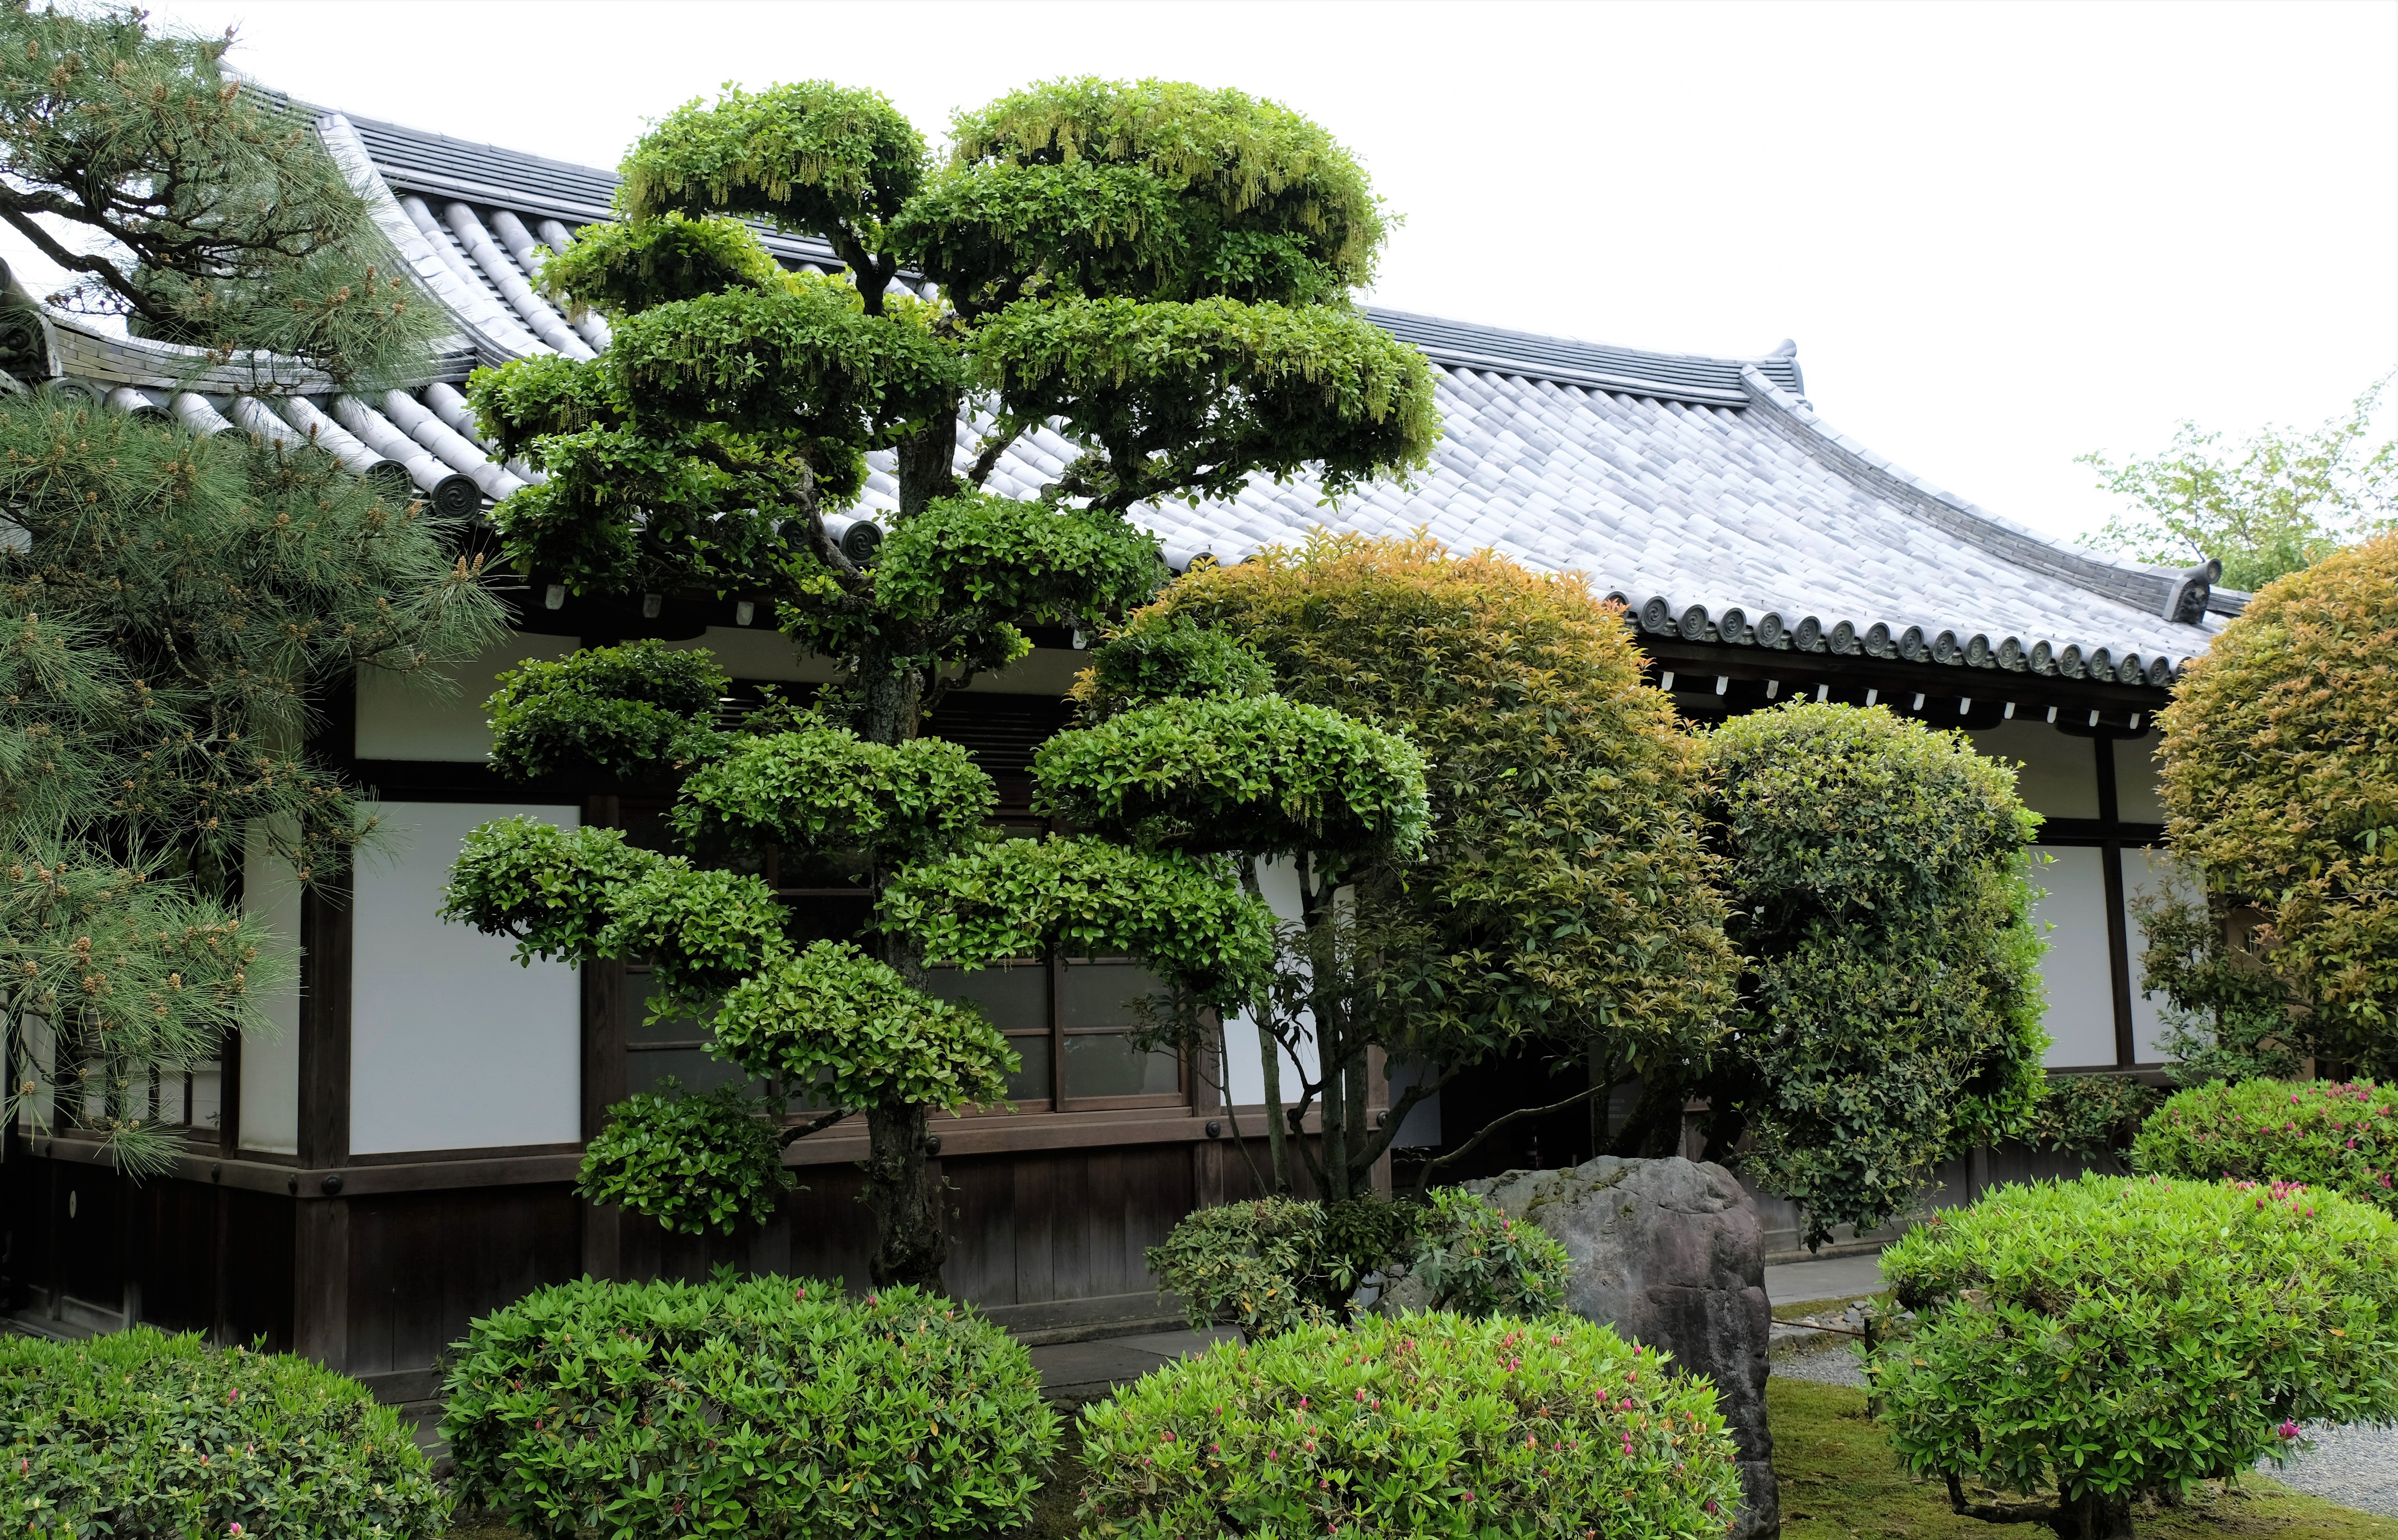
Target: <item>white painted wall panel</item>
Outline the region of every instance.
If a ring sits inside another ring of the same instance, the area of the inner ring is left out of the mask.
[[[1227,1019],[1227,1099],[1234,1107],[1260,1104],[1264,1101],[1263,1035],[1248,1016],[1236,1014]],[[1281,920],[1298,920],[1300,916],[1300,898],[1296,868],[1279,860],[1260,867],[1260,886],[1264,898]],[[1280,1074],[1285,1101],[1296,1101],[1299,1073],[1315,1074],[1319,1062],[1312,1037],[1301,1042],[1302,1058],[1295,1060],[1285,1051]]]
[[[2163,996],[2141,991],[2141,956],[2147,946],[2136,921],[2127,916],[2127,937],[2130,952],[2134,1035],[2137,1060],[2144,1064],[2165,1062],[2167,1056],[2158,1043],[2162,1032]],[[2128,898],[2177,887],[2195,898],[2193,885],[2176,879],[2180,876],[2167,854],[2161,850],[2126,849],[2122,856]]]
[[[2121,740],[2112,745],[2115,759],[2119,817],[2122,821],[2139,823],[2162,823],[2166,820],[2157,783],[2161,765],[2155,755],[2161,744],[2161,735],[2152,729],[2139,737]]]
[[[482,763],[492,743],[483,705],[496,690],[496,675],[531,657],[549,661],[564,657],[580,644],[577,637],[513,632],[474,659],[442,670],[455,689],[439,696],[426,684],[378,670],[361,670],[357,681],[356,753],[362,759]]]
[[[240,1047],[238,1146],[246,1150],[286,1155],[297,1154],[300,886],[290,865],[270,855],[262,831],[254,823],[246,837],[242,909],[246,918],[266,927],[265,942],[293,961],[291,981],[261,996],[258,1003],[274,1028],[267,1033],[245,1033]]]
[[[2099,817],[2095,743],[2089,738],[2069,736],[2037,718],[2011,720],[1968,734],[1980,752],[2017,764],[2017,790],[2026,806],[2047,817],[2094,819]]]
[[[481,822],[523,814],[570,829],[580,822],[575,807],[468,804],[385,803],[382,808],[391,849],[360,868],[354,902],[352,1035],[352,1150],[359,1155],[567,1142],[580,1138],[580,991],[575,968],[557,963],[515,964],[512,942],[438,920],[448,872],[468,831]]]
[[[2034,917],[2049,946],[2041,965],[2047,1004],[2044,1024],[2054,1041],[2045,1060],[2049,1065],[2083,1067],[2116,1063],[2111,978],[2102,855],[2096,848],[2040,848],[2052,860],[2034,869],[2033,880],[2048,891],[2034,907]]]

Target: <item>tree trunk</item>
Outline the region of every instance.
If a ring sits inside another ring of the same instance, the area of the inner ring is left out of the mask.
[[[1272,1033],[1258,1029],[1261,1058],[1261,1068],[1270,1158],[1275,1196],[1287,1196],[1292,1191],[1286,1114],[1281,1092],[1279,1060],[1280,1049]]]
[[[946,1258],[947,1239],[942,1200],[943,1183],[929,1167],[929,1114],[922,1105],[882,1105],[869,1110],[869,1154],[864,1164],[867,1203],[875,1222],[876,1240],[869,1277],[878,1287],[910,1285],[936,1293],[943,1290],[941,1273]]]
[[[2060,1500],[2055,1527],[2062,1540],[2135,1540],[2130,1498],[2125,1494],[2107,1495],[2090,1492],[2076,1499]]]

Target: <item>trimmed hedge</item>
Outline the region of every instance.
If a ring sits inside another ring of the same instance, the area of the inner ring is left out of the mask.
[[[427,1540],[447,1529],[448,1506],[407,1429],[357,1382],[291,1356],[209,1347],[197,1335],[168,1336],[148,1326],[74,1343],[0,1336],[0,1526],[29,1540],[244,1535],[253,1540]]]
[[[1226,1344],[1155,1372],[1084,1412],[1083,1536],[1157,1540],[1315,1535],[1340,1540],[1401,1535],[1470,1540],[1581,1534],[1694,1536],[1722,1533],[1738,1504],[1734,1452],[1708,1384],[1664,1372],[1665,1358],[1627,1344],[1610,1330],[1564,1316],[1539,1322],[1431,1314],[1366,1318],[1351,1331],[1322,1324],[1300,1326],[1254,1344]]]
[[[964,1305],[901,1287],[855,1301],[820,1281],[721,1276],[708,1284],[577,1282],[541,1290],[478,1322],[452,1350],[441,1430],[452,1447],[461,1502],[493,1509],[533,1540],[697,1535],[902,1537],[1012,1528],[1025,1521],[1059,1439],[1025,1348]]]
[[[2398,1155],[2398,1093],[2369,1081],[2294,1083],[2261,1079],[2234,1083],[2217,1082],[2179,1091],[2147,1118],[2131,1149],[2133,1167],[2143,1173],[2203,1180],[2225,1177],[2261,1182],[2302,1182],[2398,1212],[2398,1193],[2392,1186]]]
[[[2105,1517],[2141,1494],[2175,1495],[2201,1479],[2236,1479],[2260,1457],[2287,1449],[2305,1424],[2398,1420],[2398,1223],[2369,1206],[2298,1187],[2092,1175],[2076,1182],[2004,1187],[1970,1209],[1934,1215],[1882,1254],[1882,1273],[1919,1324],[1871,1355],[1866,1367],[1898,1453],[1912,1473],[2019,1493],[2053,1492],[2076,1518]]]

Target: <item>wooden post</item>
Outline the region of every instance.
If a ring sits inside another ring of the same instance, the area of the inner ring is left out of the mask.
[[[294,1195],[293,1352],[336,1370],[347,1370],[351,1229],[348,1199],[338,1196],[349,1155],[351,1118],[353,913],[347,877],[309,886],[302,896],[301,928],[303,965],[298,1046],[298,1188]]]
[[[2132,1009],[2131,958],[2124,907],[2126,896],[2120,833],[2120,813],[2112,738],[2102,735],[2094,738],[2100,819],[2108,833],[2101,849],[2117,1065],[2129,1068],[2137,1061]]]
[[[580,1136],[587,1144],[604,1127],[608,1109],[625,1099],[627,1087],[625,966],[620,961],[587,962],[579,968],[582,1012],[580,1082]],[[622,1209],[583,1204],[583,1272],[598,1280],[622,1277]],[[583,815],[586,827],[617,827],[621,822],[619,799],[613,794],[587,798]],[[775,1271],[788,1270],[788,1237],[782,1263]]]

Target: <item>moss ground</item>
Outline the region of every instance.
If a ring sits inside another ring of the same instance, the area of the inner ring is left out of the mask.
[[[2036,1533],[2023,1528],[1992,1526],[1951,1513],[1943,1489],[1909,1479],[1899,1470],[1885,1436],[1866,1417],[1861,1390],[1776,1377],[1769,1382],[1768,1401],[1783,1500],[1785,1540],[1995,1540]],[[2145,1540],[2396,1540],[2398,1522],[2331,1505],[2259,1478],[2230,1491],[2196,1494],[2179,1510],[2143,1510],[2135,1524]],[[1044,1493],[1033,1523],[1007,1540],[1070,1540],[1076,1533],[1071,1518],[1079,1468],[1069,1457]],[[515,1531],[501,1526],[455,1528],[449,1540],[522,1540]]]
[[[1954,1515],[1942,1488],[1911,1479],[1899,1470],[1886,1437],[1866,1415],[1864,1392],[1853,1388],[1776,1377],[1769,1381],[1768,1404],[1783,1506],[1785,1540],[1967,1540],[2035,1533],[2016,1526],[1995,1526]],[[2135,1526],[2148,1540],[2398,1540],[2398,1521],[2339,1507],[2259,1478],[2228,1492],[2193,1495],[2182,1508],[2142,1510]]]

